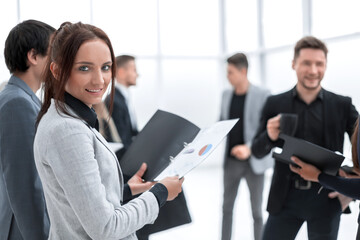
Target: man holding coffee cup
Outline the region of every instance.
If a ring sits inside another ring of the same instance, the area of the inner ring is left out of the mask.
[[[281,147],[283,142],[279,137],[280,132],[290,135],[292,131],[294,136],[308,141],[333,151],[343,152],[344,132],[351,136],[358,114],[350,98],[335,94],[322,88],[321,83],[325,73],[327,64],[327,46],[317,38],[309,36],[299,40],[295,46],[292,67],[295,71],[297,76],[297,85],[289,91],[268,98],[263,110],[260,126],[252,145],[252,153],[257,157],[261,157],[269,153],[273,147]],[[288,165],[276,160],[267,207],[269,215],[264,231],[264,240],[275,239],[294,239],[303,223],[307,221],[308,236],[310,240],[315,239],[331,240],[337,238],[340,216],[342,211],[345,206],[341,206],[338,198],[328,198],[331,190],[325,189],[319,192],[321,184],[308,181],[291,172]],[[292,123],[285,128],[281,122],[281,118],[289,113],[297,115],[296,124]]]

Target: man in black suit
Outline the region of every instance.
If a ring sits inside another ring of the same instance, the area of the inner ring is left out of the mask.
[[[298,115],[298,123],[295,136],[334,151],[342,152],[345,131],[350,137],[358,114],[352,103],[351,98],[338,95],[321,88],[321,83],[327,66],[327,46],[321,41],[311,36],[300,39],[295,46],[292,67],[295,71],[297,76],[297,85],[292,89],[284,93],[269,97],[263,109],[260,126],[252,144],[252,152],[256,157],[261,158],[270,152],[273,147],[282,146],[283,141],[278,138],[280,131],[280,113],[293,113]],[[276,160],[267,207],[269,215],[263,234],[263,239],[279,239],[286,240],[295,238],[302,224],[307,221],[308,236],[310,240],[325,240],[337,239],[340,217],[350,200],[339,202],[340,198],[330,198],[328,189],[322,189],[318,183],[306,181],[290,171],[289,166]]]
[[[124,146],[121,150],[117,151],[116,154],[120,162],[122,157],[132,142],[134,136],[138,134],[136,118],[131,101],[129,94],[129,87],[136,85],[136,81],[138,76],[135,63],[135,57],[127,55],[116,56],[116,63],[117,69],[116,74],[115,91],[112,114],[113,119],[118,133]],[[106,106],[110,106],[110,95],[105,99]],[[112,141],[112,139],[107,139],[108,141]]]
[[[123,148],[116,152],[119,162],[121,162],[121,158],[132,143],[133,139],[138,133],[136,124],[136,120],[129,96],[128,87],[136,85],[136,80],[138,76],[135,63],[135,57],[127,55],[122,55],[115,58],[117,67],[115,91],[112,114],[112,118],[116,126],[119,135],[124,146]],[[148,240],[150,234],[154,233],[191,222],[190,214],[188,210],[184,193],[182,191],[174,200],[165,204],[160,210],[158,217],[154,223],[146,225],[141,229],[136,232],[137,236],[139,240]],[[110,134],[107,134],[105,128],[105,137],[108,141],[112,141]],[[110,95],[105,99],[106,106],[109,106],[110,100]],[[125,172],[124,177],[125,181],[128,180]]]

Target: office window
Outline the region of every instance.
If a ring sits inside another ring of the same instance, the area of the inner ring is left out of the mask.
[[[159,17],[160,15],[160,41],[162,50],[161,50],[164,55],[210,56],[219,54],[219,11],[218,0],[199,0],[195,1],[191,0],[174,0],[170,1],[164,0],[159,0],[160,4]]]
[[[326,73],[322,85],[326,88],[337,93],[348,96],[352,97],[353,103],[359,111],[360,107],[359,83],[360,79],[359,57],[360,49],[359,41],[360,43],[360,38],[354,38],[354,39],[338,41],[332,42],[327,44],[329,50],[328,57],[328,63]]]
[[[293,45],[296,41],[302,37],[303,28],[302,19],[302,0],[294,0],[290,1],[286,0],[263,0],[264,7],[263,8],[263,16],[264,38],[264,43],[266,47],[274,47],[284,45]]]
[[[312,1],[313,5],[312,13],[313,25],[313,34],[320,38],[326,38],[341,35],[349,34],[360,31],[360,16],[359,12],[360,6],[360,1],[356,0],[316,0]]]
[[[260,68],[260,64],[258,56],[254,55],[247,55],[248,59],[249,66],[248,71],[248,78],[251,83],[258,85],[262,85],[265,80],[261,78]]]
[[[266,84],[273,94],[276,94],[290,89],[296,85],[297,81],[296,74],[292,68],[293,48],[288,50],[276,53],[267,54],[265,58],[266,66],[266,72],[265,70],[267,80]]]
[[[112,42],[115,54],[153,55],[157,53],[157,0],[133,0],[129,1],[125,0],[93,0],[93,23],[104,30],[109,36]]]
[[[160,101],[161,103],[160,108],[180,115],[197,124],[200,128],[211,124],[220,118],[219,117],[221,92],[219,77],[219,63],[215,60],[164,60],[162,68],[163,70],[163,82]]]
[[[226,29],[227,49],[230,54],[241,51],[251,51],[255,50],[258,46],[258,22],[257,1],[235,0],[226,0],[225,3],[225,19]]]
[[[142,129],[145,124],[156,111],[159,107],[159,95],[161,92],[161,87],[160,82],[157,76],[158,72],[158,65],[156,60],[150,59],[145,59],[137,58],[136,61],[137,71],[139,75],[136,86],[130,88],[131,93],[138,122],[139,129]]]
[[[29,19],[34,19],[38,20],[43,21],[57,29],[59,28],[60,24],[65,21],[76,22],[80,21],[84,23],[90,23],[90,0],[64,0],[58,1],[38,0],[33,0],[31,1],[20,1],[20,11],[21,21]]]

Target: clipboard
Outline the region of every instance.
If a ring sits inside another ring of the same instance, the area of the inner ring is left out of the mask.
[[[120,165],[124,174],[128,176],[133,176],[138,170],[143,162],[147,163],[147,169],[143,177],[144,180],[149,181],[153,181],[156,176],[171,163],[173,159],[184,147],[184,145],[192,141],[200,130],[201,129],[189,121],[177,115],[162,110],[158,110],[151,118],[134,140],[124,155],[120,160]]]
[[[281,154],[274,151],[272,155],[275,159],[288,164],[292,164],[298,166],[290,159],[292,155],[299,158],[303,161],[307,163],[311,164],[317,167],[321,171],[334,176],[338,171],[341,165],[345,158],[344,156],[322,147],[304,140],[289,136],[281,133],[278,137],[284,140],[284,143]]]
[[[134,140],[120,161],[121,168],[124,175],[133,176],[138,170],[143,162],[147,163],[147,169],[143,176],[144,181],[153,181],[160,175],[163,177],[176,175],[181,177],[196,167],[210,155],[219,144],[226,136],[236,123],[238,119],[217,122],[209,127],[201,129],[189,121],[177,115],[159,109],[153,116]]]

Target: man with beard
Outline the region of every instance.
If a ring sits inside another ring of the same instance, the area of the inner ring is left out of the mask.
[[[279,138],[281,113],[288,113],[297,114],[298,120],[295,137],[314,143],[330,150],[342,152],[345,132],[351,137],[358,114],[352,103],[351,98],[338,95],[328,91],[320,86],[325,73],[327,64],[327,47],[323,42],[314,37],[308,36],[299,40],[295,46],[292,67],[295,71],[297,76],[297,85],[289,91],[268,98],[263,109],[260,126],[252,144],[252,152],[254,156],[260,158],[269,153],[274,146],[283,146],[283,141]],[[294,239],[303,223],[307,221],[308,236],[309,240],[325,240],[337,239],[340,217],[342,212],[351,200],[344,197],[327,189],[320,190],[321,184],[305,180],[289,170],[289,165],[276,160],[267,207],[269,215],[263,234],[263,240],[278,239],[286,240]]]

